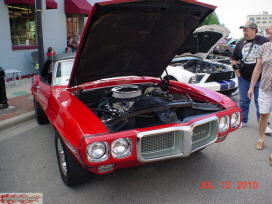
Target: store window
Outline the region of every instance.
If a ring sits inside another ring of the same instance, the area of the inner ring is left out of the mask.
[[[71,36],[72,36],[74,31],[77,32],[77,33],[80,37],[84,26],[84,19],[85,15],[83,14],[66,14],[66,19],[67,35],[67,42]]]
[[[9,14],[10,26],[10,30],[11,36],[12,46],[31,46],[36,45],[36,36],[35,15],[35,7],[34,5],[24,4],[15,4],[11,5],[8,5]]]

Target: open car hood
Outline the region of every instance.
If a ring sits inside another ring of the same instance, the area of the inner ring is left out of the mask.
[[[177,53],[181,48],[185,41],[193,32],[197,27],[216,7],[191,0],[147,0],[141,1],[130,0],[128,1],[109,1],[97,3],[93,6],[83,32],[68,86],[73,87],[88,82],[110,77],[135,75],[140,76],[150,76],[159,77]]]
[[[178,51],[176,57],[187,56],[192,56],[199,57],[203,59],[205,59],[208,55],[223,38],[224,38],[231,33],[230,32],[226,27],[219,25],[206,25],[196,29],[194,33],[189,37],[183,45]]]

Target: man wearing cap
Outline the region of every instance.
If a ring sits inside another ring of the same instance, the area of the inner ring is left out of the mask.
[[[240,95],[239,105],[242,111],[242,122],[240,127],[246,126],[248,122],[248,117],[250,104],[250,100],[247,95],[250,85],[251,78],[257,61],[257,55],[261,46],[265,43],[269,41],[269,39],[265,37],[257,35],[258,30],[257,25],[253,22],[249,21],[244,25],[239,28],[244,30],[243,31],[244,38],[238,41],[236,45],[231,58],[233,67],[235,70],[238,77],[239,87],[239,97]],[[254,88],[254,100],[256,108],[257,119],[259,122],[260,115],[259,111],[258,98],[259,92],[260,76]],[[267,127],[265,133],[271,133],[272,131],[269,127]]]

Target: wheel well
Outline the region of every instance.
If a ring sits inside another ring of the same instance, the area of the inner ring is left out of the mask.
[[[179,81],[176,79],[176,78],[170,75],[168,75],[169,80]],[[167,76],[165,76],[164,79],[167,79]]]

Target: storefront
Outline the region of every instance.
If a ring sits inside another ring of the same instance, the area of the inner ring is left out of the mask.
[[[12,69],[20,70],[23,77],[27,77],[33,74],[35,70],[32,59],[31,52],[37,51],[38,47],[37,42],[35,0],[2,0],[0,3],[0,25],[2,25],[0,31],[0,44],[2,52],[0,56],[0,66],[7,70]],[[63,53],[67,45],[67,40],[75,30],[80,35],[82,33],[85,21],[89,13],[91,8],[95,1],[87,0],[41,0],[42,4],[42,24],[44,48],[45,55],[48,47],[53,47],[56,53]]]

